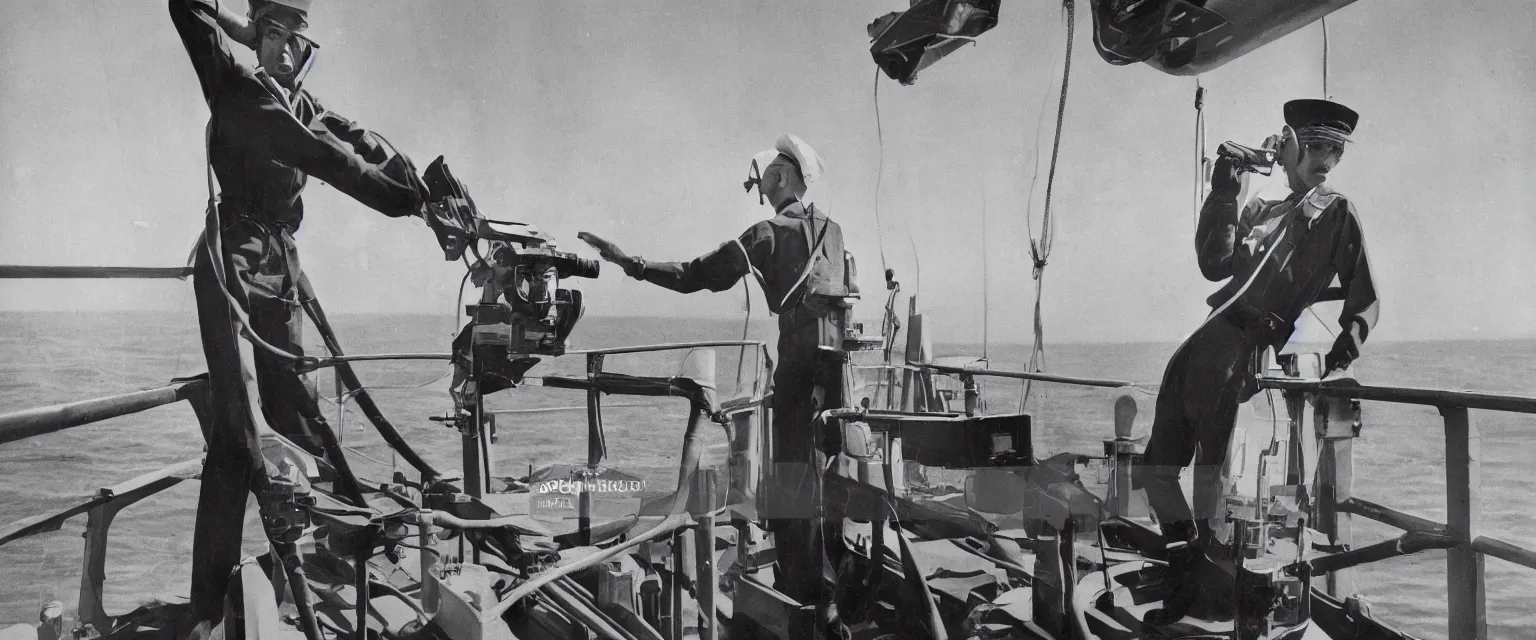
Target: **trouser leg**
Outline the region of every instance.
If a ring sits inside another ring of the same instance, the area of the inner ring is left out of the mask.
[[[208,367],[211,398],[208,429],[205,434],[207,449],[200,485],[198,507],[193,539],[191,597],[195,621],[215,623],[222,617],[224,600],[231,573],[239,561],[247,499],[261,465],[256,426],[250,419],[250,406],[241,372],[239,336],[225,297],[205,252],[196,260],[193,282],[198,310],[201,339]]]
[[[815,444],[810,422],[815,410],[808,384],[796,374],[776,377],[773,422],[774,482],[770,499],[774,504],[770,528],[774,534],[776,554],[785,581],[779,590],[801,602],[809,604],[823,599],[830,594],[823,591],[831,584],[833,577],[822,565],[826,564],[816,542],[821,533],[816,517],[816,506],[826,457]]]
[[[1152,436],[1149,440],[1141,476],[1168,545],[1169,580],[1162,608],[1149,613],[1145,620],[1154,625],[1167,624],[1182,618],[1197,599],[1198,591],[1192,576],[1210,532],[1210,518],[1216,517],[1223,483],[1223,464],[1239,406],[1250,383],[1253,348],[1240,331],[1218,319],[1199,330],[1180,349],[1170,363],[1159,396]],[[1178,474],[1194,459],[1195,511],[1191,511],[1178,484]]]

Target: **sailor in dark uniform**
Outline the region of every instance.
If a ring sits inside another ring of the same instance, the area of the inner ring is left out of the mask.
[[[1323,100],[1293,100],[1284,106],[1285,129],[1266,146],[1278,145],[1278,163],[1284,168],[1292,194],[1280,202],[1255,200],[1244,207],[1238,202],[1245,168],[1240,161],[1223,156],[1214,165],[1210,193],[1202,209],[1196,236],[1199,266],[1207,280],[1228,282],[1207,301],[1214,311],[1174,354],[1164,374],[1144,463],[1136,477],[1145,488],[1169,546],[1170,584],[1162,608],[1147,614],[1149,624],[1168,624],[1184,617],[1199,593],[1190,573],[1207,544],[1224,482],[1222,469],[1239,406],[1257,393],[1258,364],[1266,347],[1279,352],[1289,340],[1298,318],[1337,277],[1345,299],[1338,321],[1342,329],[1324,360],[1328,372],[1345,370],[1358,356],[1360,348],[1377,320],[1379,308],[1356,208],[1345,196],[1322,184],[1339,161],[1359,116],[1343,105]],[[1194,460],[1195,513],[1191,511],[1178,484],[1178,474]]]
[[[775,587],[801,603],[822,605],[824,623],[836,617],[832,599],[836,576],[830,558],[842,544],[837,526],[818,527],[814,518],[815,496],[828,456],[835,453],[826,442],[813,442],[812,421],[817,411],[838,406],[842,381],[840,371],[826,363],[821,352],[826,348],[841,349],[843,315],[834,312],[833,302],[847,295],[842,230],[822,209],[803,200],[808,184],[817,181],[822,171],[821,161],[812,148],[794,135],[780,137],[775,149],[755,157],[746,187],[756,186],[777,212],[774,218],[759,222],[710,253],[686,262],[654,262],[624,254],[617,246],[588,233],[579,235],[632,277],[683,293],[727,290],[748,274],[759,280],[771,311],[779,316],[778,362],[773,375],[773,488],[766,492],[769,523],[775,537],[774,546],[785,579]],[[815,551],[820,535],[824,552]]]
[[[303,34],[311,0],[252,0],[244,17],[210,0],[170,0],[168,12],[190,58],[211,113],[207,134],[211,189],[216,177],[219,200],[211,199],[207,228],[195,251],[194,286],[212,393],[212,410],[194,541],[192,593],[195,621],[213,625],[220,617],[227,584],[239,558],[247,492],[264,488],[273,463],[260,452],[267,426],[315,455],[322,454],[322,433],[329,430],[316,405],[313,387],[292,369],[292,356],[302,356],[301,272],[294,238],[305,212],[301,195],[309,176],[320,179],[388,217],[419,215],[427,192],[410,161],[380,137],[326,109],[301,85],[317,49]],[[242,376],[240,332],[266,344],[250,351],[260,403],[259,414]],[[255,50],[260,67],[253,69],[236,62],[228,45],[229,40]]]

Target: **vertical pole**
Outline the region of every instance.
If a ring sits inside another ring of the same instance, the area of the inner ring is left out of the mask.
[[[713,514],[716,478],[714,469],[704,469],[695,473],[694,486],[692,494],[694,519],[698,525],[695,531],[696,577],[694,584],[695,593],[703,623],[698,640],[719,640],[715,604],[719,581],[715,560],[715,519]]]
[[[979,407],[980,393],[978,384],[974,376],[967,374],[962,374],[961,379],[964,390],[964,407],[966,416],[975,416]]]
[[[1447,522],[1450,533],[1459,544],[1447,552],[1448,635],[1453,638],[1472,640],[1485,640],[1487,636],[1485,606],[1483,557],[1470,545],[1481,529],[1481,503],[1480,434],[1465,407],[1441,407],[1445,423],[1447,491]]]
[[[107,504],[90,509],[88,513],[88,524],[84,534],[85,545],[77,612],[77,618],[83,623],[90,624],[99,631],[106,632],[111,626],[103,607],[105,571],[109,529],[118,509],[117,505]]]
[[[439,599],[437,573],[438,558],[437,553],[433,551],[436,529],[432,511],[425,510],[418,513],[420,557],[420,602],[424,613],[430,616],[436,613],[439,605]]]
[[[465,393],[470,399],[470,414],[467,419],[468,423],[461,426],[462,463],[464,470],[464,478],[465,492],[472,497],[479,498],[484,496],[485,477],[482,465],[484,458],[481,449],[483,445],[483,398],[478,391],[478,377],[465,383]]]
[[[345,429],[345,409],[348,399],[339,371],[333,368],[332,372],[336,409],[335,432],[338,446],[342,445]],[[333,358],[336,353],[332,353]]]
[[[1130,506],[1133,493],[1132,478],[1132,464],[1133,456],[1136,452],[1132,437],[1137,409],[1137,405],[1134,398],[1127,394],[1117,397],[1114,406],[1115,440],[1105,442],[1106,455],[1112,457],[1114,467],[1110,511],[1114,515],[1125,517],[1130,516]]]
[[[670,624],[666,626],[669,633],[668,640],[684,640],[683,633],[684,629],[683,610],[683,576],[686,563],[682,552],[685,529],[677,529],[672,535],[672,545],[671,552],[672,568],[669,593]]]
[[[1352,446],[1359,427],[1358,401],[1315,396],[1309,398],[1314,406],[1314,432],[1318,438],[1320,453],[1318,461],[1318,489],[1312,518],[1320,532],[1328,535],[1330,544],[1347,547],[1352,544],[1352,514],[1339,512],[1338,505],[1352,498],[1353,473]],[[1355,594],[1353,569],[1340,569],[1327,574],[1325,584],[1326,592],[1341,600]]]
[[[916,296],[911,296],[909,300],[909,314],[906,332],[907,342],[904,354],[903,364],[920,360],[922,328],[922,317],[916,313]],[[903,411],[913,411],[916,401],[916,386],[919,382],[918,374],[910,369],[904,369],[901,396],[901,405],[899,409]]]
[[[595,471],[601,462],[604,451],[604,443],[602,439],[601,394],[597,389],[589,389],[587,395],[588,432],[587,436],[588,452],[588,471]],[[592,498],[590,492],[584,491],[579,495],[579,525],[581,544],[591,545],[591,532]],[[587,374],[589,380],[594,379],[601,371],[603,364],[603,354],[590,354],[587,358]]]
[[[1338,504],[1351,498],[1353,481],[1352,438],[1330,439],[1323,440],[1319,473],[1321,481],[1318,493],[1317,513],[1316,520],[1322,533],[1327,535],[1331,545],[1348,547],[1352,545],[1352,514],[1338,511]],[[1326,580],[1326,590],[1328,594],[1341,600],[1355,594],[1354,569],[1339,569],[1328,574]]]

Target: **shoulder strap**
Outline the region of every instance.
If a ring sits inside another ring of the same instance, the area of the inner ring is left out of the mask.
[[[805,229],[807,242],[810,249],[806,264],[797,280],[787,291],[779,304],[781,308],[789,299],[804,283],[810,274],[815,263],[819,256],[819,251],[831,222],[829,217],[826,223],[822,226],[820,235],[817,236],[814,242],[811,241],[811,231],[815,226],[814,211],[807,207],[809,215],[808,220],[811,229]]]

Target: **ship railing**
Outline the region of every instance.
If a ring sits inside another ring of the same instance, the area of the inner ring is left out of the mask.
[[[104,633],[109,630],[112,619],[104,611],[103,602],[108,533],[114,517],[124,508],[197,475],[203,461],[199,458],[171,465],[112,486],[103,487],[85,501],[58,512],[26,518],[0,528],[0,545],[34,535],[58,530],[69,519],[85,512],[87,520],[77,619]],[[205,433],[208,426],[209,393],[206,375],[175,379],[164,387],[0,414],[0,446],[28,438],[87,425],[183,401],[190,403]],[[185,278],[193,273],[190,267],[135,267],[0,265],[0,279],[48,279]],[[52,628],[46,619],[42,629]]]
[[[1359,384],[1352,380],[1330,382],[1283,377],[1261,377],[1260,388],[1282,391],[1291,417],[1292,442],[1302,442],[1304,424],[1310,422],[1319,445],[1316,503],[1317,529],[1353,558],[1340,564],[1351,566],[1397,556],[1418,549],[1446,548],[1447,555],[1448,638],[1487,639],[1484,559],[1490,556],[1536,570],[1536,552],[1482,534],[1482,439],[1471,412],[1483,410],[1536,415],[1536,398],[1488,393]],[[1359,434],[1358,401],[1421,405],[1437,408],[1444,421],[1447,522],[1438,523],[1353,496],[1352,443]],[[1352,516],[1359,516],[1403,530],[1403,537],[1353,549]],[[1351,568],[1332,570],[1326,580],[1326,592],[1341,600],[1356,594]]]
[[[1483,534],[1482,503],[1481,437],[1471,411],[1536,414],[1536,398],[1506,394],[1359,384],[1354,381],[1324,381],[1286,377],[1262,377],[1258,386],[1283,392],[1291,418],[1292,444],[1298,447],[1309,424],[1320,448],[1315,499],[1316,529],[1328,537],[1338,560],[1314,563],[1321,567],[1342,566],[1328,571],[1323,591],[1341,601],[1356,595],[1352,567],[1421,550],[1444,548],[1447,552],[1448,637],[1481,640],[1487,638],[1485,560],[1489,556],[1536,570],[1536,551]],[[1447,523],[1436,522],[1353,496],[1352,442],[1359,434],[1358,401],[1434,406],[1443,417],[1446,451]],[[918,362],[887,365],[864,365],[868,368],[886,368],[958,376],[966,388],[966,413],[974,413],[979,392],[974,379],[988,377],[1106,388],[1139,388],[1132,382],[1031,372],[956,367]],[[1357,515],[1405,531],[1403,537],[1354,548],[1352,518]]]
[[[180,462],[98,490],[85,500],[60,511],[27,518],[0,528],[0,545],[42,533],[57,531],[67,520],[83,513],[88,515],[76,618],[83,625],[87,624],[104,633],[111,629],[113,619],[104,610],[103,603],[109,529],[118,512],[141,500],[197,476],[202,464],[202,458]],[[0,445],[116,418],[183,401],[191,405],[205,432],[208,427],[209,396],[206,376],[176,379],[164,387],[0,414]]]
[[[103,603],[108,535],[113,519],[122,509],[188,479],[197,479],[203,460],[197,457],[101,489],[83,502],[57,512],[29,517],[0,528],[0,545],[38,534],[59,530],[67,520],[84,513],[88,515],[77,615],[78,622],[104,632],[111,630],[115,618],[105,613]],[[191,405],[205,435],[210,425],[210,392],[206,374],[175,379],[163,387],[0,414],[0,445],[116,418],[183,401]],[[761,341],[727,340],[671,343],[567,351],[564,355],[584,357],[587,381],[596,381],[608,356],[682,350],[737,347],[743,361],[750,349],[758,360],[749,392],[720,402],[720,413],[736,422],[738,436],[755,440],[747,445],[757,460],[765,453],[762,420],[771,393],[765,382],[772,372],[767,344]],[[702,529],[710,540],[716,509],[712,503],[717,474],[712,470],[702,470],[694,478],[686,511],[619,546],[627,547],[672,535],[675,541],[685,530]],[[0,279],[187,278],[191,268],[0,265]],[[596,466],[604,457],[601,412],[603,391],[595,387],[587,391],[589,465]],[[381,354],[335,355],[315,359],[315,369],[343,362],[422,360],[448,361],[450,353],[387,353]],[[697,570],[709,572],[704,584],[717,584],[714,563],[707,554],[700,552]],[[539,585],[529,585],[497,605],[500,612]],[[352,398],[337,381],[339,419],[344,417],[347,401]],[[544,582],[554,580],[565,572],[549,571]],[[739,490],[737,479],[733,473],[732,490]],[[673,623],[680,628],[683,622],[679,616]],[[591,506],[584,504],[583,516]],[[683,569],[679,556],[677,570]]]

